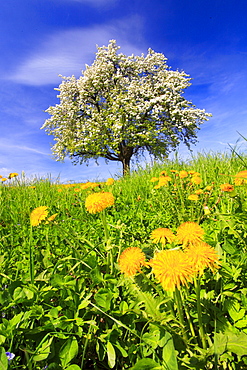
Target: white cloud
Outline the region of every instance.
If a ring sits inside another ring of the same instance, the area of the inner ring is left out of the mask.
[[[116,39],[119,46],[121,46],[121,51],[127,54],[141,54],[144,50],[137,47],[132,42],[133,31],[135,34],[135,40],[140,41],[141,37],[142,21],[139,16],[133,16],[132,19],[115,21],[114,24],[109,24],[100,26],[96,26],[88,28],[78,28],[69,30],[61,31],[50,36],[40,45],[38,49],[33,51],[26,60],[21,63],[17,70],[10,75],[9,79],[18,83],[35,86],[50,84],[58,84],[62,80],[57,76],[60,74],[66,76],[74,74],[79,76],[86,63],[91,64],[95,57],[96,50],[96,45],[102,46],[108,44],[109,40]]]
[[[109,6],[117,3],[120,0],[63,0],[66,1],[78,2],[80,3],[90,5],[96,7]]]

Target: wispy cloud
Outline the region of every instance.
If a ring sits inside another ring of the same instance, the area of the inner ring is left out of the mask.
[[[144,50],[139,48],[131,41],[133,33],[135,33],[135,42],[141,41],[142,19],[138,16],[133,16],[132,18],[116,21],[112,24],[99,25],[88,28],[79,28],[61,31],[50,36],[37,49],[32,51],[25,61],[23,61],[17,69],[11,73],[9,79],[19,83],[36,86],[50,84],[55,84],[61,81],[58,75],[68,76],[72,74],[79,75],[86,64],[91,64],[95,58],[96,44],[100,46],[108,44],[109,40],[116,39],[118,44],[121,46],[121,51],[127,54],[135,53],[140,55]]]
[[[96,7],[100,7],[104,6],[108,7],[113,5],[117,3],[120,0],[63,0],[61,1],[73,2],[77,2],[83,4],[90,5]]]

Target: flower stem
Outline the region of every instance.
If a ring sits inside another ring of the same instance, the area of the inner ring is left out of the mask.
[[[29,271],[31,284],[34,284],[34,263],[33,246],[33,239],[32,226],[30,226],[30,230],[29,247]]]
[[[194,281],[196,293],[197,303],[197,311],[199,328],[199,332],[202,344],[203,349],[207,349],[206,339],[203,325],[202,318],[201,304],[200,297],[200,277],[197,278],[199,279],[195,278]]]
[[[188,339],[186,331],[185,323],[184,318],[182,306],[182,301],[180,291],[176,288],[175,287],[174,297],[177,305],[177,309],[180,323],[182,327],[182,333],[183,339],[186,345],[187,345]]]
[[[112,248],[110,240],[109,233],[107,225],[106,218],[105,210],[104,209],[101,213],[101,218],[103,226],[105,239],[105,247],[107,254],[107,267],[108,273],[113,274],[113,263]]]

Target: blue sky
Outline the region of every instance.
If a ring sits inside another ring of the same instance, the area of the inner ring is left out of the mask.
[[[146,53],[149,47],[158,52],[162,52],[168,59],[168,65],[173,69],[183,70],[193,78],[192,85],[186,92],[185,97],[193,102],[197,107],[213,114],[209,121],[204,123],[198,133],[198,144],[192,147],[194,153],[205,151],[222,152],[229,151],[229,144],[234,146],[238,140],[238,146],[243,152],[247,144],[244,140],[240,140],[239,132],[247,138],[247,0],[217,0],[41,0],[8,0],[1,3],[0,20],[0,122],[1,126],[0,145],[0,175],[5,176],[12,172],[24,173],[29,178],[36,176],[58,178],[63,182],[71,180],[76,181],[99,180],[121,174],[121,165],[111,162],[107,166],[102,159],[97,166],[92,160],[90,166],[82,165],[73,166],[68,159],[63,163],[55,162],[51,152],[52,138],[39,128],[49,116],[45,111],[51,105],[58,103],[56,88],[62,82],[58,75],[69,76],[73,74],[79,77],[86,64],[91,64],[95,57],[96,45],[107,45],[109,40],[114,39],[126,55]],[[181,147],[178,155],[185,158],[189,153]]]

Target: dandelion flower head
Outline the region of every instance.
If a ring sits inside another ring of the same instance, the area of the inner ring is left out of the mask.
[[[188,196],[188,199],[193,201],[197,201],[199,198],[200,197],[196,194],[192,194]]]
[[[102,211],[106,208],[112,206],[114,203],[114,197],[112,193],[108,192],[101,192],[99,193],[93,193],[89,195],[88,196],[85,201],[85,206],[88,212],[94,214]]]
[[[220,185],[220,189],[224,192],[232,192],[234,190],[234,186],[228,183],[227,183]]]
[[[46,206],[41,206],[36,208],[31,212],[30,217],[30,222],[32,226],[38,226],[41,222],[42,220],[46,219],[46,218],[48,214],[48,207]]]
[[[177,230],[177,234],[176,238],[179,242],[183,244],[184,247],[190,244],[196,244],[202,241],[202,239],[204,234],[204,230],[197,223],[193,222],[185,222],[180,225]]]
[[[14,177],[18,176],[18,173],[10,173],[8,177],[10,179]]]
[[[179,172],[179,176],[182,180],[182,178],[186,178],[188,176],[188,172],[184,170],[183,170]]]
[[[219,261],[218,256],[216,251],[213,247],[208,244],[204,242],[201,242],[196,245],[191,245],[187,248],[185,249],[185,253],[190,260],[193,268],[194,268],[196,273],[203,274],[204,268],[209,268],[213,271],[219,267]]]
[[[122,252],[119,258],[118,262],[120,269],[120,271],[129,277],[134,276],[136,273],[141,271],[141,267],[145,265],[145,255],[141,249],[137,247],[129,247]]]
[[[154,243],[159,243],[159,242],[163,244],[170,243],[175,239],[175,236],[172,231],[168,228],[158,228],[154,230],[153,230],[150,237]]]
[[[198,185],[201,184],[202,181],[201,177],[193,175],[192,179],[191,177],[191,182],[194,184]]]
[[[199,195],[203,193],[203,190],[201,189],[199,189],[195,191],[195,194]]]
[[[247,180],[247,170],[244,170],[239,172],[235,175],[236,179],[237,177],[240,178],[246,178]]]
[[[106,182],[104,183],[109,186],[114,184],[114,179],[112,178],[108,178]]]
[[[155,277],[162,286],[164,290],[169,291],[174,291],[177,287],[179,290],[181,285],[186,285],[191,280],[194,273],[193,269],[188,260],[185,253],[180,250],[171,249],[173,250],[164,250],[159,252],[155,254],[154,258],[150,260],[148,264],[152,267],[152,272],[154,273]]]

